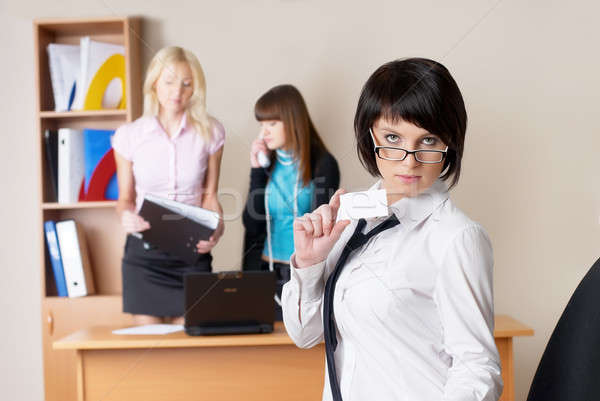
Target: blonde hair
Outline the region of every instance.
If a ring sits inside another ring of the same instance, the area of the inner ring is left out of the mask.
[[[193,53],[180,47],[173,46],[163,48],[157,52],[150,62],[146,75],[143,87],[144,103],[144,115],[149,116],[157,116],[159,112],[159,106],[160,106],[154,86],[162,71],[168,65],[179,62],[186,62],[189,66],[192,72],[193,82],[193,93],[186,109],[188,121],[205,140],[208,144],[212,141],[211,126],[206,108],[206,85],[204,73],[198,60]]]

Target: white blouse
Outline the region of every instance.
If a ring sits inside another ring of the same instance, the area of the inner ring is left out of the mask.
[[[417,197],[400,199],[389,208],[396,215],[400,224],[374,237],[364,246],[350,255],[337,283],[334,299],[334,309],[338,344],[334,355],[343,401],[399,400],[416,401],[497,401],[503,389],[499,358],[493,335],[494,322],[492,276],[493,257],[491,243],[484,229],[457,209],[450,200],[445,184],[439,180]],[[291,257],[291,279],[284,287],[282,297],[283,318],[288,334],[300,348],[309,348],[324,341],[322,310],[325,282],[332,272],[344,246],[354,231],[357,222],[353,221],[345,230],[326,260],[313,266],[297,270]],[[332,400],[326,367],[323,400]],[[384,218],[368,219],[365,233],[382,222]],[[379,181],[372,189],[380,188]]]

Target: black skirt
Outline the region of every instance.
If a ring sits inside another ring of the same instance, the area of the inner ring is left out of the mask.
[[[126,241],[122,264],[122,278],[123,312],[127,313],[165,317],[183,316],[185,311],[184,302],[183,276],[187,273],[212,271],[212,257],[211,253],[199,254],[194,264],[182,261],[159,249],[148,244],[134,236],[128,235]]]

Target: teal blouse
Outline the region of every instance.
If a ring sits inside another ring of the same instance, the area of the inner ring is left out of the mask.
[[[298,170],[298,162],[293,160],[290,154],[277,149],[277,155],[270,179],[266,187],[265,197],[266,201],[266,209],[269,213],[270,235],[272,258],[285,261],[289,260],[294,251],[293,236],[294,206],[294,187],[298,185],[296,202],[297,208],[297,216],[301,216],[311,211],[311,203],[314,187],[312,182],[303,187]],[[269,258],[269,240],[264,243],[263,254]]]

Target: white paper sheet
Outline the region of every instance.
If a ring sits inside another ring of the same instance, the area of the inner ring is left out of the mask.
[[[112,334],[123,335],[161,335],[168,334],[184,330],[183,329],[183,325],[167,324],[151,324],[147,325],[137,326],[121,329],[113,330]]]

